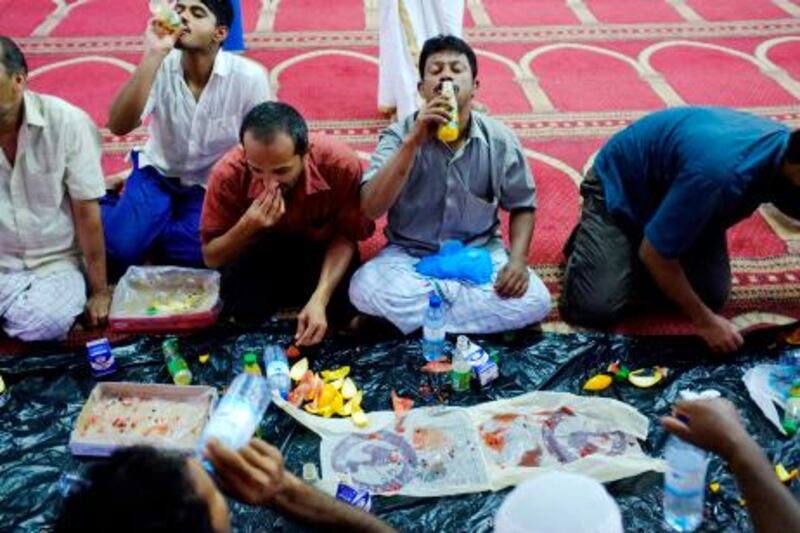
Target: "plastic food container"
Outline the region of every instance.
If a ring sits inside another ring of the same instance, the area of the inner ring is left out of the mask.
[[[216,388],[205,386],[182,386],[120,382],[105,382],[95,386],[83,407],[70,436],[69,446],[73,455],[88,456],[109,456],[117,449],[135,445],[148,445],[189,454],[195,451],[217,399]]]
[[[215,323],[221,307],[219,296],[220,276],[218,272],[212,270],[175,267],[141,267],[133,266],[128,269],[115,288],[110,313],[109,321],[113,331],[128,332],[157,332],[190,330],[208,327]]]

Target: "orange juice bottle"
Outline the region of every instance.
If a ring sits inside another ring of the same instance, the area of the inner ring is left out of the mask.
[[[448,98],[450,106],[450,116],[448,122],[439,127],[437,137],[444,142],[453,142],[459,137],[459,129],[458,106],[452,81],[443,81],[441,94]]]

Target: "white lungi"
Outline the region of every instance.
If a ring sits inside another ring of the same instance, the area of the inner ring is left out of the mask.
[[[40,276],[30,271],[23,271],[0,274],[0,321],[5,332],[10,336],[26,341],[61,340],[65,338],[75,320],[83,311],[87,300],[85,278],[77,268],[68,268]]]
[[[442,34],[461,37],[462,33],[464,10],[464,0],[380,0],[379,47],[379,78],[378,109],[397,108],[397,120],[401,120],[418,109],[418,55],[427,39]],[[401,17],[401,3],[409,17]],[[416,49],[409,49],[409,41],[416,44]]]
[[[390,245],[356,271],[351,281],[349,295],[354,306],[362,313],[386,318],[405,334],[409,334],[422,326],[428,304],[429,294],[434,291],[440,292],[445,302],[445,328],[448,333],[491,333],[518,329],[540,321],[548,315],[551,307],[551,298],[548,290],[535,273],[530,272],[528,290],[522,297],[503,299],[495,292],[494,283],[500,270],[508,261],[508,253],[500,246],[490,246],[494,272],[490,283],[475,285],[460,281],[429,278],[416,272],[415,265],[420,259],[405,252],[402,247]]]

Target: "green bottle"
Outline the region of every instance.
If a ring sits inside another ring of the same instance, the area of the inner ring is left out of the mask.
[[[192,374],[185,359],[181,355],[179,351],[177,337],[173,336],[169,336],[162,342],[162,349],[167,368],[173,380],[176,385],[190,385],[192,380]]]
[[[468,339],[463,336],[458,336],[456,348],[452,358],[452,369],[450,374],[452,390],[456,392],[464,392],[470,390],[470,385],[472,373],[472,367],[467,359]]]
[[[243,357],[244,365],[244,372],[255,375],[261,376],[262,372],[258,363],[258,358],[256,353],[252,352],[246,352]]]

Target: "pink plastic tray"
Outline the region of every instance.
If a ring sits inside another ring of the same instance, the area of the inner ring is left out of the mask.
[[[195,451],[217,399],[216,388],[205,386],[183,386],[121,382],[104,382],[95,386],[83,407],[70,436],[69,446],[73,455],[88,456],[109,456],[117,449],[135,445],[150,445],[189,454]]]

